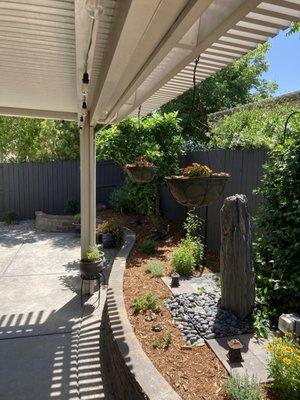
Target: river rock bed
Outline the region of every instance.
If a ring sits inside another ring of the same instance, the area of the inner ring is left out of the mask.
[[[203,343],[205,339],[212,339],[218,337],[230,336],[249,333],[253,332],[252,320],[249,318],[241,321],[231,312],[220,309],[220,302],[221,292],[218,283],[218,277],[215,275],[201,276],[200,284],[198,288],[198,293],[188,294],[174,294],[170,300],[166,301],[166,307],[168,308],[177,324],[178,329],[181,331],[182,338],[186,341],[188,345],[193,345]]]

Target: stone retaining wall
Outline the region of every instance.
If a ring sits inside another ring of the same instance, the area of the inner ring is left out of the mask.
[[[114,384],[112,389],[117,400],[181,400],[179,396],[157,370],[144,352],[137,338],[129,321],[126,310],[123,295],[123,277],[127,258],[135,242],[135,234],[126,228],[125,233],[125,241],[113,264],[108,287],[106,304],[103,317],[103,322],[106,331],[105,340],[105,347],[108,367]]]
[[[74,230],[74,226],[72,225],[74,221],[74,216],[72,215],[56,215],[46,214],[41,211],[35,211],[36,219],[35,225],[36,229],[51,232],[67,232],[72,231]]]

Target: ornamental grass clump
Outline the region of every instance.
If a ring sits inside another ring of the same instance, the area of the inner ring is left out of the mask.
[[[288,334],[282,338],[276,338],[266,346],[270,354],[268,365],[269,374],[272,379],[272,386],[278,397],[282,400],[300,399],[300,353],[299,338],[298,340],[290,334]]]
[[[145,269],[147,273],[148,273],[152,276],[150,277],[160,277],[164,275],[164,270],[163,265],[159,262],[152,262],[148,264]]]
[[[264,400],[265,398],[262,393],[260,386],[255,377],[249,377],[248,375],[242,376],[235,374],[227,379],[224,384],[227,397],[231,400]]]
[[[191,276],[193,273],[196,262],[194,257],[192,253],[188,248],[183,246],[180,246],[173,252],[171,260],[171,264],[174,270],[181,276]]]

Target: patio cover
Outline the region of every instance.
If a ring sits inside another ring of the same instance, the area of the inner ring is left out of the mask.
[[[200,55],[196,76],[197,82],[203,80],[276,34],[281,29],[288,27],[291,21],[300,21],[300,0],[184,0],[99,0],[102,12],[97,19],[92,19],[86,9],[96,0],[15,0],[1,0],[0,5],[0,71],[2,76],[0,94],[0,115],[6,115],[73,120],[77,120],[81,126],[81,179],[82,251],[95,242],[95,161],[94,126],[98,123],[106,124],[120,120],[130,114],[135,114],[138,107],[142,104],[141,112],[144,116],[193,86],[193,60]],[[83,86],[82,81],[84,72],[88,72],[89,83]]]

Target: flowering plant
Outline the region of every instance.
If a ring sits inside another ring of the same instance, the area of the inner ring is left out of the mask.
[[[127,164],[126,167],[154,167],[154,164],[146,159],[145,157],[141,156],[137,158],[131,164]]]
[[[198,176],[206,176],[211,175],[212,171],[208,166],[199,164],[197,163],[192,163],[192,164],[188,166],[183,169],[183,176],[193,177]]]
[[[208,176],[229,176],[229,174],[225,172],[214,172],[206,165],[202,165],[197,163],[193,163],[190,165],[186,166],[183,170],[183,176],[188,177]]]
[[[299,341],[292,334],[288,334],[282,338],[276,338],[266,346],[268,351],[270,352],[270,359],[268,363],[268,368],[270,376],[273,380],[273,387],[280,399],[288,400],[293,399],[300,398],[300,352]]]

